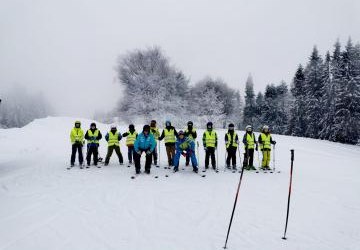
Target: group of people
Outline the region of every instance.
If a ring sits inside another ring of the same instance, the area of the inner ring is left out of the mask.
[[[158,157],[157,142],[164,140],[169,168],[173,168],[174,172],[179,171],[179,163],[181,156],[185,157],[187,167],[191,162],[194,172],[198,173],[198,163],[195,150],[196,146],[197,132],[193,125],[192,121],[187,122],[187,128],[178,132],[176,130],[170,121],[166,121],[165,126],[161,134],[154,119],[149,124],[144,125],[141,133],[137,133],[133,124],[129,124],[129,130],[122,135],[117,129],[116,125],[111,125],[110,131],[106,133],[105,138],[108,144],[108,148],[104,164],[108,165],[114,149],[118,157],[120,165],[123,165],[123,157],[120,148],[120,141],[124,136],[128,150],[128,158],[129,164],[134,163],[136,173],[140,174],[140,167],[141,155],[145,153],[145,173],[150,174],[151,164],[158,165]],[[99,142],[102,138],[102,134],[97,128],[95,123],[91,123],[90,127],[85,134],[81,127],[81,121],[76,121],[74,127],[71,131],[70,138],[72,144],[71,167],[74,165],[77,152],[80,166],[82,166],[84,161],[82,150],[86,139],[87,143],[86,164],[90,166],[92,157],[95,166],[98,166],[99,156]],[[277,144],[272,138],[268,126],[263,126],[261,133],[256,141],[252,126],[248,125],[242,141],[245,147],[243,166],[245,170],[253,170],[257,169],[253,166],[254,150],[258,151],[259,145],[263,155],[261,168],[269,171],[271,144]],[[202,139],[203,147],[205,151],[205,169],[209,169],[210,159],[212,168],[216,171],[217,167],[215,154],[218,146],[218,138],[212,122],[208,122],[206,126],[206,130],[203,134]],[[236,170],[236,153],[239,149],[239,138],[235,130],[234,124],[229,124],[227,133],[225,135],[225,141],[227,154],[226,161],[226,168]]]

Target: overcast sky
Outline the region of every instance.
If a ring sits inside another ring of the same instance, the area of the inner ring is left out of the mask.
[[[58,114],[85,117],[91,117],[94,111],[99,110],[107,111],[115,105],[121,95],[121,90],[118,82],[114,81],[116,75],[114,69],[118,56],[136,48],[144,48],[154,45],[161,46],[171,62],[188,75],[193,83],[206,76],[221,77],[231,86],[243,92],[246,79],[250,72],[253,77],[256,91],[263,90],[267,83],[279,83],[282,79],[289,83],[299,63],[305,63],[315,44],[323,55],[328,49],[332,50],[337,38],[344,44],[350,35],[355,42],[360,41],[360,0],[216,0],[105,0],[101,1],[79,0],[0,0],[0,92],[15,83],[27,86],[31,89],[40,90],[50,99]]]

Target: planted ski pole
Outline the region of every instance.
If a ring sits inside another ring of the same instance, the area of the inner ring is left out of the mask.
[[[274,173],[276,169],[275,162],[275,143],[273,146],[273,167]]]
[[[160,141],[158,141],[158,153],[159,151],[158,156],[158,166],[162,165],[161,164],[161,160],[160,162],[161,157],[160,159],[161,153],[161,148]]]
[[[241,172],[238,185],[236,194],[235,199],[231,216],[228,228],[225,244],[223,248],[225,249],[227,248],[227,244],[231,227],[233,219],[234,214],[236,207],[237,202],[240,188],[244,171],[244,165],[245,167],[244,163],[241,170]]]
[[[284,240],[288,239],[286,237],[288,223],[289,213],[290,202],[292,186],[292,177],[293,169],[294,153],[294,149],[291,149],[291,161],[290,178],[289,189],[288,198],[287,209],[286,222],[285,226],[284,235],[282,238]]]
[[[238,142],[238,150],[240,165],[242,162],[241,153],[240,150],[240,146]]]
[[[200,167],[200,161],[199,148],[199,143],[197,140],[196,144],[197,146],[197,150],[198,160],[197,158],[198,162],[198,166]]]

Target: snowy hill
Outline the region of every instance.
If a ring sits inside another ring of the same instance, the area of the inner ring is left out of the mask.
[[[69,133],[75,119],[58,117],[38,120],[21,129],[0,130],[0,249],[64,249],[68,250],[91,249],[158,249],[175,250],[222,249],[232,208],[239,175],[222,171],[225,154],[223,138],[225,131],[218,130],[220,142],[219,159],[220,173],[208,172],[205,179],[191,172],[191,167],[174,174],[168,170],[153,167],[150,176],[141,175],[134,180],[130,179],[135,169],[118,165],[114,155],[109,167],[66,170],[70,157]],[[228,245],[228,249],[264,249],[268,250],[291,249],[360,249],[360,147],[338,144],[325,141],[274,135],[277,142],[276,155],[276,167],[282,173],[272,174],[245,172]],[[286,212],[291,148],[295,149],[292,202],[287,241],[282,240]],[[161,166],[166,164],[165,147],[161,145]],[[106,142],[101,140],[101,156],[106,155]],[[123,140],[120,148],[126,160],[127,151]],[[109,125],[97,124],[104,135]],[[204,151],[200,149],[200,166],[203,167]],[[87,128],[91,121],[82,119],[82,127]],[[119,131],[124,132],[126,126],[121,126]],[[255,165],[259,164],[255,155]],[[154,175],[160,176],[155,180]]]

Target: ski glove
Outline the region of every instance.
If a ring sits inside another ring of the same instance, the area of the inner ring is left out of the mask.
[[[204,150],[207,151],[207,147],[204,147]]]
[[[277,144],[276,143],[276,141],[273,141],[273,145]]]
[[[139,155],[141,155],[141,151],[139,151],[135,152]]]
[[[258,146],[257,144],[255,150],[258,151]]]
[[[147,155],[151,155],[149,154],[153,153],[149,150],[147,150],[146,153]]]

